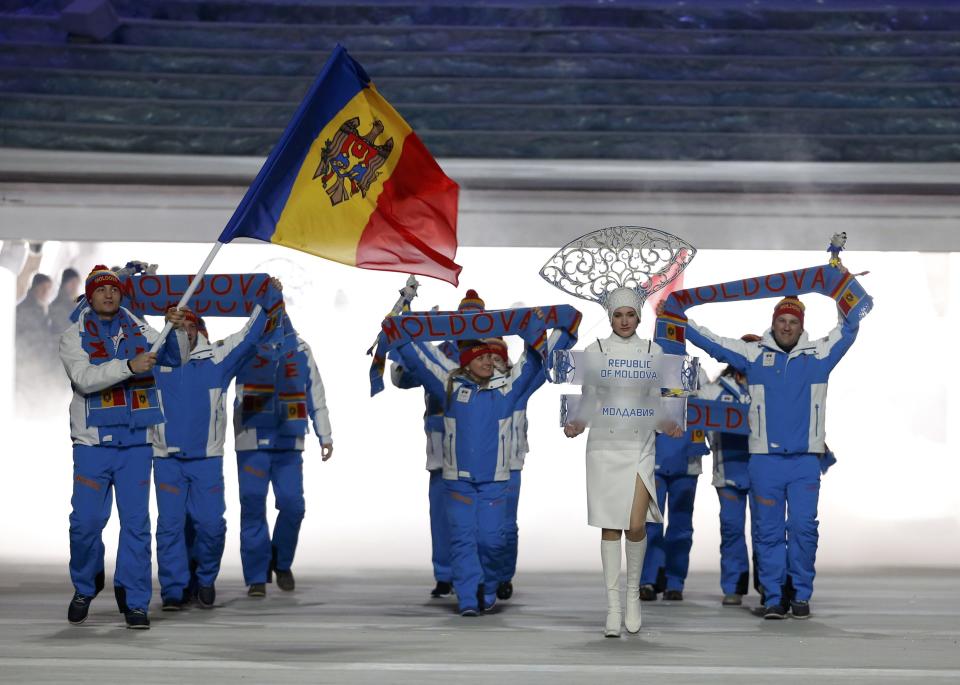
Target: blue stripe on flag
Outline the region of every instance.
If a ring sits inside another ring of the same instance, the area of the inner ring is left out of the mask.
[[[249,188],[218,240],[224,243],[241,236],[270,241],[306,155],[316,137],[337,113],[371,81],[361,65],[349,56],[344,48],[338,44]]]

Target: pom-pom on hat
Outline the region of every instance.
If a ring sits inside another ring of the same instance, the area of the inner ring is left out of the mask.
[[[93,292],[99,287],[107,285],[111,285],[116,286],[119,290],[121,287],[121,282],[115,273],[104,265],[96,265],[88,275],[85,282],[85,295],[88,301],[91,300]]]
[[[607,296],[604,302],[611,325],[613,321],[614,312],[621,307],[631,307],[636,311],[638,319],[640,318],[644,301],[644,298],[632,288],[620,287],[611,291]]]
[[[477,311],[484,311],[485,307],[485,303],[474,289],[469,289],[464,297],[461,301],[458,307],[458,311],[462,312]]]
[[[772,319],[774,320],[782,314],[791,314],[799,319],[801,325],[803,327],[805,307],[802,302],[801,303],[797,297],[789,296],[782,299],[774,308]]]
[[[459,356],[459,363],[461,367],[466,367],[472,361],[478,357],[491,352],[490,348],[486,342],[478,340],[465,340],[458,342]]]

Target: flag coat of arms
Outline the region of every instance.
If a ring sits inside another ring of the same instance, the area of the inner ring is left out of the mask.
[[[422,274],[457,284],[460,268],[455,262],[458,185],[447,177],[408,124],[379,93],[361,66],[338,44],[219,238],[221,244],[242,236],[275,243],[360,268]]]

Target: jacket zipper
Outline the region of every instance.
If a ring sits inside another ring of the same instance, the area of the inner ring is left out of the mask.
[[[818,436],[819,434],[819,404],[816,404],[815,407],[816,415],[815,413],[816,418],[815,427],[815,435]]]

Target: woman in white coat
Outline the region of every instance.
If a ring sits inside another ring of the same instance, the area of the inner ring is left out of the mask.
[[[654,473],[655,461],[655,430],[644,431],[624,424],[623,428],[598,428],[590,431],[586,449],[586,479],[588,506],[588,525],[601,528],[601,556],[607,592],[607,614],[605,632],[606,637],[619,637],[622,622],[630,633],[637,633],[641,626],[639,579],[646,548],[645,523],[663,521],[655,495]],[[594,341],[587,349],[588,353],[594,350],[610,353],[662,353],[658,344],[636,336],[643,299],[634,289],[621,287],[611,292],[604,302],[613,332],[607,339]],[[620,607],[621,536],[626,534],[627,597],[625,618]],[[564,426],[564,434],[572,439],[583,433],[586,427],[582,421],[573,421]],[[679,426],[672,424],[657,427],[677,438],[681,432]]]

